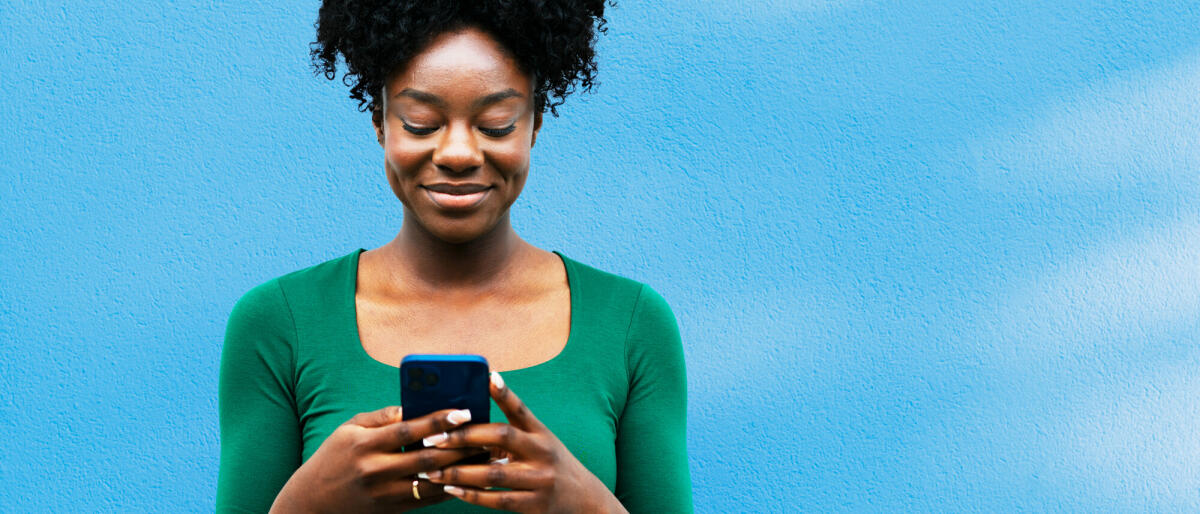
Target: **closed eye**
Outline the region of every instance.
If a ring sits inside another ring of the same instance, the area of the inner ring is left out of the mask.
[[[506,127],[501,129],[496,129],[482,128],[478,129],[483,133],[488,136],[497,138],[505,136],[511,133],[515,130],[515,124]]]
[[[427,128],[415,127],[410,125],[405,122],[402,122],[402,125],[405,130],[415,135],[422,136],[431,134],[437,130],[437,128]]]

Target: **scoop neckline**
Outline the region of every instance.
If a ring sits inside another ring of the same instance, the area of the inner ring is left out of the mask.
[[[508,370],[490,370],[507,374],[528,371],[549,366],[562,358],[572,346],[577,331],[579,294],[577,277],[569,259],[557,250],[550,251],[558,256],[563,264],[568,284],[569,296],[569,324],[567,340],[557,354],[545,361],[527,367]],[[357,280],[360,256],[367,249],[359,247],[351,256],[348,290],[349,290],[349,323],[352,328],[354,345],[359,355],[364,359],[371,362],[378,368],[398,373],[399,367],[379,360],[369,354],[363,345],[357,321],[357,306],[355,298],[357,290]]]

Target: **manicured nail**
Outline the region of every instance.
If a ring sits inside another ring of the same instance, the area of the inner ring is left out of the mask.
[[[394,418],[397,420],[402,420],[403,418],[403,412],[401,407],[397,407],[394,414]]]
[[[420,479],[429,480],[430,478],[426,472],[421,472],[416,475]]]
[[[442,478],[442,472],[439,470],[434,470],[427,473],[422,473],[426,475],[426,479],[431,480],[437,480]]]
[[[504,389],[505,385],[504,380],[498,372],[491,372],[490,377],[491,383],[498,389]]]
[[[507,464],[509,463],[509,459],[510,458],[506,457],[493,461],[492,464],[502,465]]]
[[[445,441],[449,437],[445,432],[441,433],[429,436],[423,439],[424,446],[428,447],[432,447],[436,445]]]
[[[449,494],[459,497],[463,495],[464,491],[460,488],[452,485],[444,485],[444,491]]]
[[[451,412],[448,416],[447,421],[452,425],[458,425],[467,422],[471,420],[471,414],[469,410],[465,409],[462,409]]]

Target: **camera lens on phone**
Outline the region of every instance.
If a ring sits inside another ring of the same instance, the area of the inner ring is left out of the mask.
[[[438,375],[434,373],[430,373],[425,375],[425,383],[429,386],[436,386],[438,382]]]
[[[409,384],[409,388],[414,391],[419,391],[423,389],[423,384],[418,380],[412,380]]]

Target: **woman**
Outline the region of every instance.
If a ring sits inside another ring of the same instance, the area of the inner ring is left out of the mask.
[[[685,383],[682,350],[674,317],[664,300],[650,288],[530,245],[515,234],[508,215],[527,178],[530,154],[546,108],[552,112],[576,85],[589,89],[594,75],[593,42],[604,23],[602,1],[539,1],[413,2],[323,2],[317,24],[314,61],[332,80],[339,57],[344,58],[352,96],[371,112],[389,184],[405,210],[396,239],[374,250],[361,250],[269,281],[249,291],[233,308],[223,350],[220,381],[221,462],[217,511],[340,512],[400,511],[423,507],[434,513],[496,509],[526,512],[676,512],[692,510],[685,445]],[[472,353],[486,356],[492,369],[493,419],[507,422],[463,426],[465,411],[444,411],[402,422],[396,365],[409,353]],[[486,448],[494,455],[488,464],[455,463]],[[401,453],[401,446],[423,440],[427,449]]]

